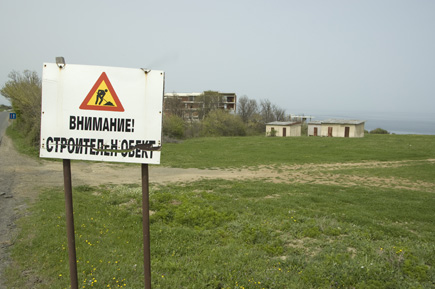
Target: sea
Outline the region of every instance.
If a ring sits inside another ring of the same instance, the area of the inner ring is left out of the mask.
[[[320,121],[332,118],[345,119],[350,119],[365,120],[365,130],[370,131],[377,128],[382,128],[393,134],[412,134],[435,135],[435,113],[421,113],[399,112],[371,112],[363,111],[343,112],[338,111],[334,112],[324,111],[320,111],[316,113],[304,114],[306,116],[312,116],[311,121]]]

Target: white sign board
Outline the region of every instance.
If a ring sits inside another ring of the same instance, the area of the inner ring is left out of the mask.
[[[41,135],[40,144],[40,157],[66,159],[135,163],[159,164],[162,130],[162,110],[164,87],[164,75],[163,71],[66,64],[62,69],[52,63],[45,63],[43,67],[42,82]]]

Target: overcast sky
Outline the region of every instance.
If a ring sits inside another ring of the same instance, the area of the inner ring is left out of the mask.
[[[290,113],[313,113],[333,111],[370,111],[435,113],[435,1],[431,0],[283,0],[209,1],[205,0],[133,1],[89,0],[62,1],[56,0],[0,0],[0,86],[4,85],[11,71],[35,70],[41,75],[43,62],[54,62],[56,56],[64,56],[67,63],[164,70],[166,74],[166,92],[201,92],[205,90],[216,90],[222,92],[235,92],[239,97],[245,95],[256,100],[267,99]],[[5,103],[4,97],[0,96],[0,103]]]

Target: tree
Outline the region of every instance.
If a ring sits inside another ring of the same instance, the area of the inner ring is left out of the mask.
[[[246,96],[243,96],[238,99],[237,109],[237,113],[241,118],[244,123],[248,123],[252,118],[254,114],[258,112],[258,106],[256,100],[252,99],[250,99]]]
[[[258,113],[254,113],[247,124],[247,134],[250,135],[255,135],[259,134],[263,135],[265,130],[265,124],[263,123],[261,115]]]
[[[181,99],[177,96],[179,95],[174,94],[173,96],[169,97],[165,97],[164,102],[164,107],[165,113],[183,118],[183,110],[184,106]]]
[[[3,96],[10,100],[13,109],[17,115],[17,128],[24,134],[31,145],[39,145],[40,131],[41,95],[41,81],[37,73],[33,71],[25,70],[23,74],[13,71],[8,75],[10,79],[1,89],[0,92]]]
[[[246,96],[243,96],[238,99],[237,113],[241,118],[247,127],[247,131],[249,135],[264,133],[266,123],[274,121],[286,121],[285,109],[281,109],[276,105],[271,103],[271,101],[266,99],[260,101],[260,105],[258,105],[256,100],[250,99]]]
[[[260,113],[262,117],[262,120],[264,124],[274,121],[275,121],[275,118],[273,110],[273,106],[271,102],[269,100],[265,99],[260,101]]]
[[[205,91],[197,98],[197,102],[199,102],[199,106],[198,110],[199,114],[199,119],[204,119],[210,112],[219,108],[219,106],[222,102],[222,98],[223,96],[219,93],[220,92],[208,90],[210,91]]]
[[[285,121],[285,109],[282,109],[278,107],[275,105],[273,105],[272,108],[273,113],[275,122],[276,121]]]
[[[285,109],[280,108],[266,99],[267,100],[261,100],[260,105],[260,113],[262,117],[264,124],[275,121],[285,121],[286,119],[285,113]]]

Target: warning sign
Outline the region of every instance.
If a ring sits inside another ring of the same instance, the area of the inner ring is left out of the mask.
[[[128,68],[93,66],[69,64],[59,68],[56,63],[44,63],[42,77],[40,157],[79,160],[150,164],[159,164],[161,155],[164,79],[164,71]]]
[[[80,106],[80,109],[91,110],[116,111],[125,111],[105,72],[103,72],[94,85]]]

